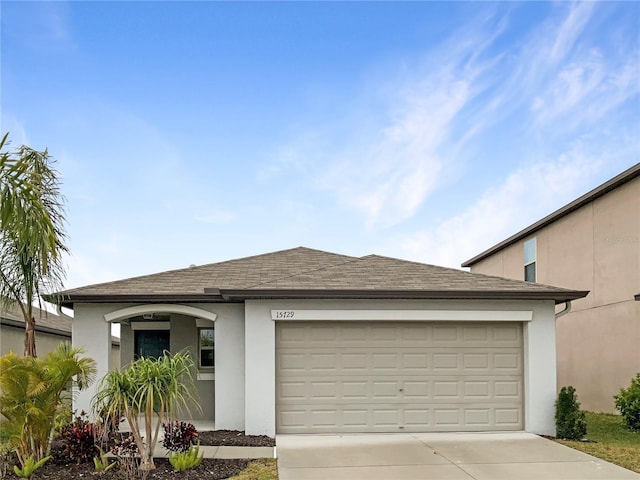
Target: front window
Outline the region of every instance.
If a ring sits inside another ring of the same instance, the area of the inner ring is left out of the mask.
[[[214,328],[198,328],[199,342],[199,368],[213,368],[215,365],[215,341]]]
[[[537,252],[536,239],[535,237],[528,240],[524,243],[524,280],[530,282],[536,282],[536,266]]]

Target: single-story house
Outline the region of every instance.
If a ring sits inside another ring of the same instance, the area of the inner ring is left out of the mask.
[[[555,434],[553,413],[556,396],[555,305],[585,296],[587,292],[501,278],[375,255],[354,257],[300,247],[282,251],[62,291],[62,306],[74,309],[73,344],[85,346],[97,362],[100,376],[108,372],[110,323],[121,323],[121,361],[124,366],[138,355],[154,356],[165,350],[191,349],[198,365],[198,386],[203,420],[215,421],[215,428],[244,430],[249,434],[304,433],[484,431],[522,430],[543,434]],[[87,409],[96,388],[79,393],[76,407]]]
[[[62,342],[72,342],[72,318],[62,313],[58,314],[34,307],[33,311],[36,322],[36,354],[41,357],[54,350]],[[0,307],[0,355],[4,355],[10,352],[20,355],[24,353],[25,325],[21,310],[16,306],[8,308]],[[120,339],[112,336],[111,357],[110,362],[113,368],[118,368],[120,364]]]

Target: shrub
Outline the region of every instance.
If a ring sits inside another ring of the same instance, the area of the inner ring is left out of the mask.
[[[43,358],[19,357],[12,353],[0,357],[0,414],[4,416],[3,425],[22,467],[27,468],[26,459],[30,458],[37,463],[50,454],[50,444],[55,428],[55,422],[64,400],[65,390],[71,382],[80,389],[85,388],[92,380],[96,370],[95,362],[91,359],[81,357],[82,349],[74,348],[66,341]]]
[[[580,410],[580,404],[577,399],[575,388],[571,386],[562,387],[555,405],[555,420],[557,436],[559,438],[574,440],[580,440],[586,435],[587,431],[585,413]]]
[[[115,438],[113,441],[113,445],[111,448],[111,453],[112,453],[119,458],[124,457],[134,457],[138,455],[139,451],[138,446],[135,439],[133,435],[129,435],[127,436],[121,435],[121,438]],[[144,442],[144,437],[142,439]]]
[[[77,415],[73,422],[62,428],[60,436],[64,444],[64,454],[70,459],[78,464],[83,463],[90,462],[98,452],[95,442],[94,424],[88,421],[87,415],[83,410],[78,417]]]
[[[176,421],[172,423],[164,423],[163,426],[164,432],[163,447],[172,452],[185,452],[194,444],[198,436],[198,432],[193,424],[180,421]]]
[[[125,479],[134,479],[138,478],[138,470],[139,466],[138,457],[138,447],[135,439],[133,435],[128,435],[118,432],[113,432],[111,451],[117,458],[117,462],[119,466],[119,470],[123,475]]]
[[[640,373],[638,373],[635,378],[632,378],[630,386],[627,388],[622,388],[618,395],[614,396],[616,408],[620,411],[623,419],[628,428],[633,431],[640,431]]]
[[[127,420],[139,452],[140,462],[140,470],[145,471],[155,469],[153,457],[161,426],[168,420],[175,418],[181,409],[188,411],[189,402],[196,399],[197,392],[194,381],[195,364],[188,351],[173,354],[166,352],[158,358],[140,358],[129,365],[126,369],[109,371],[101,381],[98,391],[94,397],[93,404],[94,411],[106,419],[122,416]]]
[[[107,472],[117,464],[116,462],[110,462],[107,454],[102,451],[100,451],[98,456],[94,457],[93,459],[95,470],[99,474]]]
[[[199,453],[200,444],[198,442],[195,446],[191,445],[186,451],[182,452],[170,453],[168,457],[170,464],[174,467],[175,471],[181,472],[198,466],[202,462],[204,455]]]
[[[73,410],[71,402],[63,399],[55,419],[55,423],[54,432],[57,436],[61,435],[63,429],[74,421],[74,416],[76,412]]]
[[[34,460],[34,456],[29,454],[22,463],[22,467],[14,466],[14,473],[20,478],[25,478],[29,479],[35,471],[42,467],[51,457],[47,456],[43,458],[38,461]]]

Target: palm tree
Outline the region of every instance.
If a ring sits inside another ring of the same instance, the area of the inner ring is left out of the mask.
[[[43,459],[49,452],[50,442],[56,418],[62,405],[62,394],[72,381],[79,389],[83,389],[93,381],[96,373],[95,360],[81,357],[83,350],[79,348],[73,348],[68,342],[64,342],[43,358],[23,357],[11,353],[0,357],[0,412],[5,418],[3,425],[9,435],[11,442],[22,466],[30,456],[37,461]]]
[[[36,357],[34,303],[41,307],[41,294],[61,289],[64,272],[61,256],[69,250],[65,244],[66,236],[64,228],[65,216],[62,197],[60,193],[57,171],[52,167],[53,161],[46,150],[40,152],[23,145],[13,152],[0,152],[0,307],[19,306],[25,322],[25,356]],[[0,151],[7,145],[8,132],[0,142]]]
[[[194,382],[194,362],[188,351],[179,352],[173,355],[166,351],[158,359],[142,357],[132,363],[125,370],[114,370],[107,373],[100,383],[93,401],[93,408],[95,415],[105,421],[119,422],[122,415],[126,418],[140,453],[140,470],[147,471],[155,468],[153,457],[160,429],[164,422],[174,420],[178,412],[189,411],[189,402],[194,401],[197,394]]]

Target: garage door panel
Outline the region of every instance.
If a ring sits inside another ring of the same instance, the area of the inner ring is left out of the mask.
[[[477,403],[501,401],[521,404],[523,397],[522,379],[518,376],[502,377],[499,381],[490,376],[475,376],[471,379],[461,378],[457,376],[432,376],[406,376],[390,379],[379,379],[363,376],[355,378],[349,377],[336,377],[329,380],[315,380],[301,377],[284,379],[279,382],[277,392],[277,403],[284,405],[293,405],[300,402],[312,404],[325,403],[327,396],[335,397],[335,402],[344,404],[353,403],[369,403],[385,398],[401,403],[420,403],[436,401],[441,399],[451,403],[459,403],[472,402]]]
[[[516,344],[520,345],[522,341],[521,333],[522,331],[520,324],[495,324],[492,329],[493,335],[493,339],[494,343],[507,344]]]
[[[289,410],[280,410],[278,417],[278,427],[288,433],[331,432],[364,432],[368,431],[383,432],[457,431],[485,431],[489,430],[506,431],[521,428],[521,410],[517,408],[505,408],[489,405],[452,406],[447,404],[436,404],[428,406],[403,406],[399,408],[397,404],[382,404],[357,407],[353,406],[336,407],[335,405],[318,405],[302,407],[293,407]]]
[[[519,379],[509,380],[505,379],[503,380],[498,380],[494,382],[494,396],[497,398],[503,398],[522,399],[522,381]]]
[[[484,380],[473,380],[471,381],[463,381],[463,397],[467,399],[473,399],[475,400],[484,399],[488,400],[491,399],[491,382]]]
[[[369,385],[370,381],[366,380],[342,380],[342,397],[345,401],[349,402],[358,400],[363,401],[368,401],[369,397]]]
[[[401,383],[403,391],[403,399],[410,401],[425,401],[429,400],[430,384],[429,380],[423,379],[419,379],[413,380],[404,381]]]
[[[496,408],[495,413],[495,422],[496,426],[518,428],[522,425],[522,410],[519,408]]]
[[[456,380],[449,381],[443,380],[437,380],[433,382],[433,398],[438,401],[439,400],[455,401],[460,400],[459,384],[460,382]]]
[[[294,374],[299,374],[304,371],[308,368],[306,364],[306,356],[304,352],[297,353],[295,352],[280,352],[278,357],[279,365],[279,371],[281,375],[291,373],[289,372],[294,372]]]
[[[383,381],[375,380],[371,382],[372,390],[371,397],[375,403],[379,400],[383,400],[387,401],[392,400],[394,401],[399,399],[400,395],[400,389],[399,385],[397,381]]]
[[[506,352],[504,353],[497,353],[493,355],[493,366],[496,371],[504,372],[508,370],[511,371],[515,370],[520,371],[521,367],[521,356],[516,352]]]
[[[403,417],[405,429],[408,431],[413,430],[417,430],[428,429],[432,426],[431,421],[431,412],[429,408],[423,407],[404,407],[403,412]]]
[[[343,427],[363,429],[366,430],[368,426],[369,422],[369,417],[368,410],[364,409],[354,409],[352,408],[343,410],[342,415],[342,423]]]
[[[341,353],[340,355],[342,370],[342,374],[353,372],[356,374],[360,374],[364,371],[369,370],[369,354],[366,352],[357,353],[359,352],[351,352],[347,353]]]
[[[375,324],[326,322],[312,324],[280,324],[276,330],[277,396],[277,428],[280,433],[347,432],[450,431],[515,430],[522,428],[523,383],[522,378],[522,332],[520,324],[489,323],[395,323]]]
[[[426,341],[436,346],[440,345],[453,346],[468,346],[466,347],[493,345],[512,346],[520,349],[522,342],[522,332],[519,324],[506,324],[502,323],[488,324],[481,323],[469,325],[469,322],[460,324],[449,324],[399,323],[394,325],[372,326],[363,322],[353,323],[345,322],[340,325],[316,326],[309,330],[308,325],[288,323],[276,333],[278,344],[290,347],[310,348],[323,347],[333,348],[340,347],[395,347],[400,340],[405,346],[423,346]]]
[[[308,361],[309,369],[313,371],[317,374],[323,375],[337,372],[339,358],[338,360],[336,353],[331,352],[325,353],[314,353],[306,355]]]
[[[368,349],[356,349],[336,348],[331,351],[323,349],[313,352],[308,349],[293,348],[278,352],[279,376],[296,375],[324,375],[338,371],[342,375],[350,374],[359,375],[364,371],[382,375],[397,375],[403,372],[409,372],[413,374],[426,374],[437,372],[444,374],[469,374],[520,375],[522,371],[522,357],[520,348],[502,348],[498,351],[487,351],[487,348],[458,348],[458,352],[451,352],[452,348],[432,348],[427,352],[425,348],[407,347],[400,351],[392,351],[388,348],[378,348],[372,347]]]

